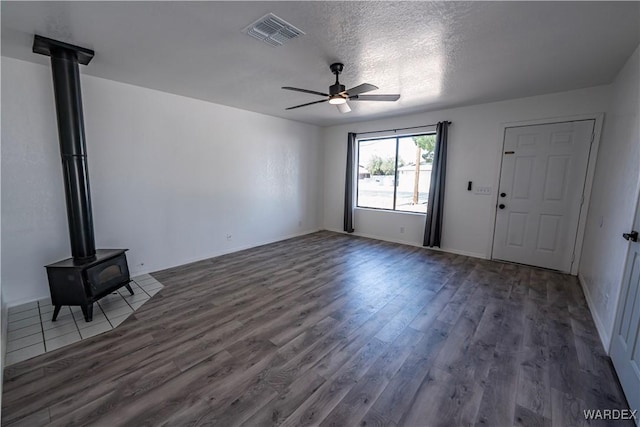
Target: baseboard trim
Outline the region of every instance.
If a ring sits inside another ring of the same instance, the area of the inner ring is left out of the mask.
[[[201,261],[225,255],[274,243],[322,231],[322,229],[313,229],[311,230],[304,231],[264,241],[257,242],[253,244],[245,245],[226,250],[218,251],[207,255],[195,257],[191,259],[183,260],[176,264],[156,269],[141,271],[136,270],[131,272],[132,277],[144,274],[150,274],[154,272],[173,268]]]
[[[342,230],[327,228],[324,230],[348,235],[355,235],[355,236],[384,241],[417,247],[422,248],[426,250],[430,250],[449,253],[482,259],[487,259],[485,255],[479,253],[469,252],[446,248],[429,247],[425,247],[415,242],[399,240],[400,239],[392,239],[370,234],[358,232],[356,231],[352,233],[347,233]]]
[[[154,272],[172,268],[200,261],[225,255],[232,253],[254,248],[265,245],[321,231],[323,229],[314,229],[288,235],[269,240],[234,248],[227,250],[220,251],[210,254],[179,261],[178,263],[157,268],[140,270],[134,269],[130,269],[130,276],[133,277],[145,274],[149,274]],[[14,301],[6,307],[8,308],[36,301],[49,297],[49,293],[36,297],[31,297]]]
[[[586,299],[588,307],[593,319],[601,341],[607,355],[609,355],[610,350],[611,336],[606,330],[603,323],[595,309],[595,305],[594,303],[588,287],[586,285],[586,281],[580,272],[578,274],[578,279]]]

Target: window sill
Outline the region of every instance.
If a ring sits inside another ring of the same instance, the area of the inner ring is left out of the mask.
[[[407,211],[396,210],[377,208],[355,207],[354,210],[360,211],[375,212],[379,212],[393,214],[397,214],[414,216],[418,216],[422,217],[426,216],[426,213],[415,212]]]

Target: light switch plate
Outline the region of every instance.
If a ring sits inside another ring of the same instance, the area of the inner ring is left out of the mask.
[[[476,186],[475,191],[474,189],[474,194],[479,195],[491,195],[492,193],[492,187],[488,186]]]

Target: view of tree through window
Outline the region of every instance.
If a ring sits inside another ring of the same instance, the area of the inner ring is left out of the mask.
[[[435,134],[425,134],[414,136],[364,140],[358,140],[358,169],[357,206],[361,207],[425,213],[428,198],[435,142]]]

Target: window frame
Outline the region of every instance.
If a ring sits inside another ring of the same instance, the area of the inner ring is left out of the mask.
[[[376,137],[356,137],[356,158],[355,177],[356,186],[355,197],[355,203],[354,207],[357,209],[366,209],[391,212],[413,215],[426,215],[426,212],[421,212],[398,210],[396,206],[397,198],[397,191],[399,151],[399,140],[403,138],[431,135],[436,135],[436,131],[433,130],[407,134],[397,135],[395,134]],[[359,196],[360,184],[359,176],[360,154],[360,145],[361,141],[366,141],[387,140],[390,139],[395,139],[395,163],[394,176],[393,207],[392,209],[387,208],[360,206],[359,203]]]

